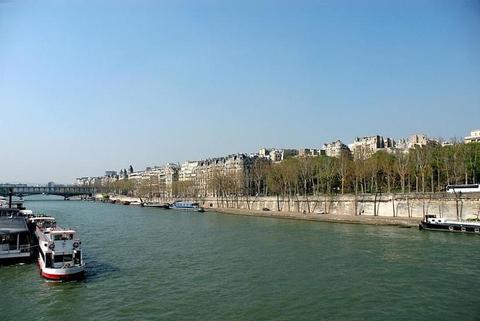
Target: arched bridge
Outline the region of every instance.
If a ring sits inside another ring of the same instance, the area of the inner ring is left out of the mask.
[[[96,188],[92,187],[76,186],[22,186],[4,187],[0,186],[0,196],[7,196],[9,195],[22,197],[24,196],[41,194],[50,195],[55,195],[62,196],[66,198],[74,196],[79,196],[86,195],[91,196],[96,193]]]

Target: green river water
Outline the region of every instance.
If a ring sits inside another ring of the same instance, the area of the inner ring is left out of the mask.
[[[59,225],[75,228],[81,235],[87,271],[85,280],[61,283],[50,282],[40,278],[36,264],[0,266],[0,320],[312,320],[480,320],[480,237],[475,235],[461,235],[401,228],[336,224],[238,216],[212,213],[203,214],[78,201],[34,200],[24,203],[28,208],[55,216]]]

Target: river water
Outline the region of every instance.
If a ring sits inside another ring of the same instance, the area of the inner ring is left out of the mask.
[[[78,201],[40,200],[25,202],[28,208],[55,216],[59,225],[75,228],[81,235],[87,271],[85,280],[61,283],[49,282],[40,277],[35,264],[0,266],[0,320],[290,320],[480,320],[480,236],[462,235],[402,228],[323,223],[239,216],[211,213],[203,214]]]

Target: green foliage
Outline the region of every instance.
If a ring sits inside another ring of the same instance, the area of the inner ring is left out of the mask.
[[[480,143],[471,143],[469,144],[456,144],[448,146],[417,146],[406,153],[400,152],[389,153],[385,151],[379,151],[367,159],[352,160],[344,155],[338,158],[324,156],[301,158],[290,158],[280,163],[272,165],[267,172],[266,178],[269,194],[286,196],[299,195],[308,195],[324,193],[376,193],[413,192],[422,193],[443,191],[448,184],[480,183]]]

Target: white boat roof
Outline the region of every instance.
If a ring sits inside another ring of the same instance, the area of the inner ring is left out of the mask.
[[[72,234],[77,232],[74,230],[69,229],[65,229],[59,228],[61,229],[54,229],[49,231],[49,234],[53,235],[53,234],[57,235],[55,234]]]
[[[35,221],[53,221],[56,219],[53,217],[33,217],[31,218],[30,219],[30,220]]]
[[[7,234],[26,232],[28,231],[28,228],[24,219],[25,218],[17,217],[9,218],[5,217],[1,217],[0,220],[0,235],[9,235]]]
[[[435,220],[441,223],[449,224],[462,225],[479,226],[480,228],[480,221],[476,221],[462,220],[459,221],[454,219],[448,218],[428,217],[427,219],[431,221],[435,221]]]
[[[480,228],[480,222],[472,221],[462,221],[448,220],[449,219],[445,220],[445,223],[458,224],[474,226],[479,226]]]

